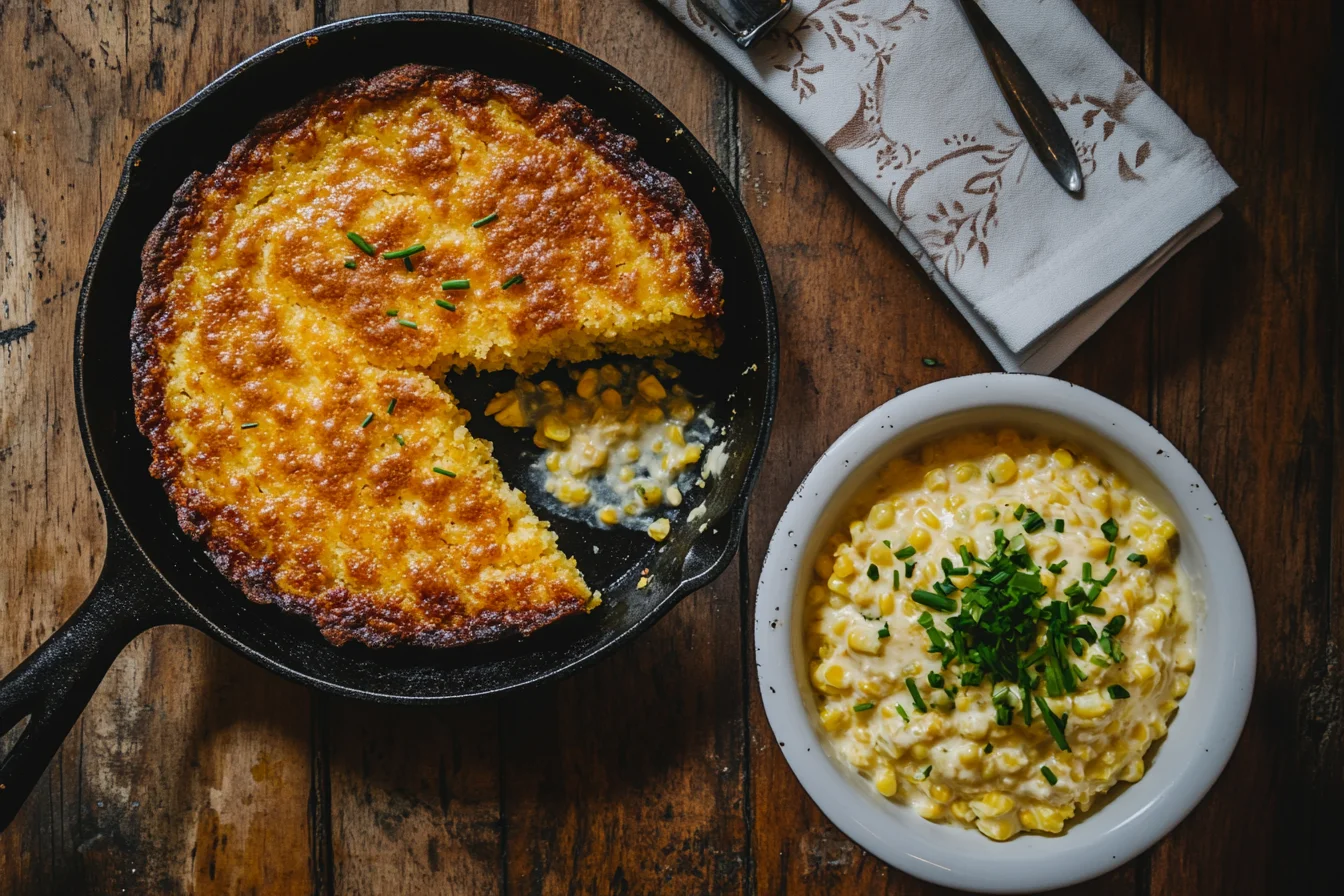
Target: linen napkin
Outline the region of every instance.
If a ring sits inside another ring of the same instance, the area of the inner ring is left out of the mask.
[[[1069,0],[983,0],[982,6],[1045,91],[1073,140],[1086,174],[1084,196],[1075,199],[1057,185],[1026,144],[956,0],[794,0],[793,10],[750,50],[742,50],[691,0],[657,0],[799,124],[966,318],[1006,370],[1049,373],[1094,332],[1172,255],[1222,217],[1217,204],[1236,187],[1202,140],[1120,59]]]

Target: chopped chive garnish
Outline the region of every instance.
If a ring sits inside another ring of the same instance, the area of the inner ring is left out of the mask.
[[[912,592],[912,597],[915,602],[942,612],[951,612],[957,608],[956,601],[945,596],[924,590],[917,589]]]
[[[409,320],[403,319],[398,318],[396,322],[400,325],[406,327],[413,329],[418,329],[418,325],[414,322]]]
[[[1020,520],[1022,519],[1027,510],[1026,506],[1020,503],[1014,510],[1013,515],[1015,519]]]
[[[244,430],[249,429],[257,428],[260,424],[257,422],[249,422],[241,425],[240,428]]]
[[[357,261],[353,259],[349,259],[344,262],[344,267],[348,269],[357,269]]]
[[[405,440],[401,434],[394,434],[394,438],[398,443],[399,445],[404,446],[405,444]]]
[[[894,590],[899,588],[899,583],[900,571],[897,569],[893,569],[892,578],[892,586]]]
[[[1048,566],[1047,569],[1053,574],[1058,575],[1061,573],[1067,564],[1067,560],[1061,560]]]
[[[1040,770],[1042,775],[1052,787],[1058,783],[1058,780],[1056,776],[1050,768],[1046,766],[1042,766]]]
[[[523,275],[519,274],[515,274],[500,284],[500,290],[506,290],[524,281]]]
[[[1121,615],[1117,615],[1108,621],[1103,630],[1103,633],[1110,636],[1115,636],[1122,630],[1127,621],[1125,616]]]
[[[856,713],[869,711],[874,708],[875,704],[871,702],[864,702],[854,705],[853,709]]]
[[[916,553],[916,549],[912,545],[907,545],[895,553],[895,558],[902,560],[906,560],[911,557]]]
[[[470,283],[468,279],[453,279],[444,281],[441,285],[442,290],[465,290],[470,288]]]
[[[1143,553],[1131,553],[1127,558],[1129,561],[1134,563],[1141,567],[1147,566],[1148,558]]]
[[[395,396],[394,398],[392,398],[387,407],[386,412],[390,417],[393,413],[398,400]]]
[[[454,472],[435,466],[432,469],[434,473],[452,478],[455,478],[456,474]]]
[[[414,266],[411,258],[409,255],[402,258],[404,265],[405,269],[409,272],[414,270]]]
[[[498,218],[498,213],[492,212],[484,217],[472,222],[471,226],[475,228],[481,227],[494,221]]]
[[[456,305],[441,299],[436,299],[435,302],[437,306],[444,308],[449,311],[456,311]]]
[[[396,317],[399,313],[399,309],[387,309],[385,313],[390,317]]]
[[[1045,527],[1045,520],[1035,511],[1030,509],[1023,521],[1023,527],[1026,532],[1033,533]]]
[[[426,247],[422,244],[416,244],[409,247],[395,251],[382,253],[382,257],[389,260],[393,259],[406,258],[417,253],[425,251]]]
[[[911,695],[914,706],[920,713],[927,713],[928,709],[919,691],[915,681],[912,677],[908,677],[904,679],[907,688]]]
[[[366,428],[373,420],[375,416],[374,412],[369,412],[362,422],[361,424],[361,428]]]
[[[1097,656],[1089,657],[1089,662],[1101,668],[1106,668],[1110,665],[1109,661],[1102,657]]]
[[[870,564],[866,573],[868,578],[873,581],[877,581],[880,573],[876,564]]]
[[[910,578],[913,574],[916,567],[916,563],[912,561],[905,563],[904,569],[904,573],[907,578]]]
[[[889,622],[884,622],[883,626],[878,630],[877,635],[880,639],[890,638],[890,633]]]
[[[1064,532],[1065,528],[1065,521],[1062,519],[1055,519],[1054,522],[1054,530],[1058,533]]]
[[[927,677],[929,684],[936,689],[944,688],[945,680],[941,673],[935,671],[928,673]]]
[[[983,753],[987,754],[992,753],[994,748],[992,743],[986,743],[983,749]]]
[[[1113,518],[1109,518],[1099,527],[1102,533],[1108,541],[1114,542],[1118,536],[1119,530],[1118,524]]]
[[[919,772],[918,779],[921,780],[927,780],[931,773],[932,769],[932,765],[928,765]]]
[[[1130,697],[1129,693],[1123,686],[1116,684],[1108,687],[1107,691],[1109,696],[1113,699],[1126,699]]]
[[[352,231],[346,234],[347,238],[366,254],[372,256],[377,254],[377,250],[363,238],[358,234]]]
[[[910,723],[910,718],[907,712],[903,706],[897,704],[896,711],[906,723]]]
[[[929,367],[935,367],[940,366],[940,362],[936,359],[931,357],[924,357],[921,359],[924,366]]]
[[[1111,566],[1114,562],[1114,559],[1116,555],[1116,545],[1111,543],[1106,558],[1106,564]]]

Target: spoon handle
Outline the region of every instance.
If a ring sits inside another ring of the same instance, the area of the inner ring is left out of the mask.
[[[993,24],[975,0],[959,0],[990,68],[1028,144],[1054,179],[1070,194],[1080,194],[1083,189],[1083,175],[1080,162],[1070,137],[1045,95],[1001,33]]]

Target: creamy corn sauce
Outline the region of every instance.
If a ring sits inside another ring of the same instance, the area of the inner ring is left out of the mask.
[[[552,379],[535,384],[521,378],[513,390],[495,396],[485,411],[505,427],[535,427],[534,444],[547,450],[538,463],[544,489],[580,517],[605,526],[621,526],[646,531],[653,540],[662,541],[670,533],[671,521],[659,512],[665,507],[678,507],[684,502],[683,480],[700,461],[714,428],[714,420],[695,406],[692,395],[675,381],[681,372],[669,363],[657,359],[651,367],[609,364],[570,371],[574,393],[568,394]]]
[[[806,641],[816,708],[833,755],[858,771],[883,796],[909,805],[926,819],[974,827],[993,840],[1005,840],[1022,831],[1055,833],[1119,781],[1136,782],[1145,772],[1145,754],[1166,729],[1195,668],[1190,631],[1197,601],[1175,559],[1177,532],[1171,520],[1104,463],[1073,446],[1009,431],[972,432],[933,442],[887,466],[859,495],[815,561],[815,578],[806,595]],[[1025,600],[1068,621],[1066,630],[1033,620],[1023,625],[1022,665],[1008,671],[1017,681],[1001,681],[976,659],[973,637],[995,610],[976,605],[1006,600],[989,569],[995,561],[1013,595],[1040,590]]]

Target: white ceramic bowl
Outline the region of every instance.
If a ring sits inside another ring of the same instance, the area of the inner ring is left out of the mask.
[[[765,558],[756,598],[755,647],[761,693],[769,722],[790,766],[819,808],[845,833],[871,853],[907,873],[938,884],[985,892],[1018,893],[1069,885],[1100,875],[1132,859],[1168,833],[1202,799],[1230,758],[1246,718],[1253,690],[1256,640],[1251,589],[1242,554],[1218,504],[1197,472],[1156,429],[1128,410],[1084,388],[1044,376],[983,374],[940,381],[898,396],[860,420],[823,454],[795,493],[779,523]],[[1197,667],[1167,735],[1148,753],[1149,771],[1137,784],[1119,786],[1056,836],[1022,834],[1007,842],[994,842],[973,830],[926,821],[906,806],[883,799],[854,770],[830,755],[818,725],[802,641],[801,611],[814,557],[856,490],[890,460],[939,435],[979,425],[1004,425],[1074,440],[1103,458],[1172,517],[1181,535],[1179,560],[1205,601],[1195,634]]]

